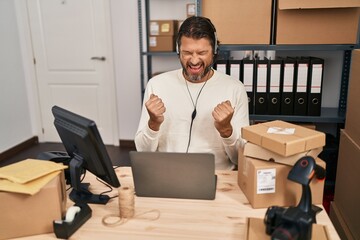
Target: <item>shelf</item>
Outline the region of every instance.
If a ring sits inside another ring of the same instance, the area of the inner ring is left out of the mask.
[[[168,52],[170,51],[166,52],[165,51],[163,52],[142,52],[141,55],[154,56],[175,56],[178,54],[175,52]]]
[[[265,121],[280,120],[292,122],[301,122],[322,123],[344,123],[345,121],[345,117],[339,116],[338,112],[338,108],[322,108],[321,112],[321,116],[306,116],[284,115],[256,115],[254,114],[250,115],[250,120],[263,120]]]
[[[352,50],[360,48],[360,45],[318,45],[317,44],[313,45],[235,45],[225,44],[219,46],[220,51],[230,51],[253,50],[272,50],[277,51],[275,50],[284,51],[286,50],[291,51],[337,51]],[[174,56],[178,54],[175,52],[142,52],[141,55],[154,56]]]
[[[249,50],[264,50],[285,51],[341,51],[352,50],[360,48],[360,45],[220,45],[220,52],[236,51]],[[167,52],[141,52],[141,55],[150,57],[153,56],[175,56],[178,54],[175,52],[165,51]]]
[[[249,50],[284,50],[299,51],[297,50],[306,51],[331,51],[342,50],[340,51],[348,50],[352,50],[360,47],[359,45],[343,44],[336,45],[332,44],[321,44],[295,45],[243,45],[239,45],[223,44],[225,45],[220,45],[220,51],[228,51]]]

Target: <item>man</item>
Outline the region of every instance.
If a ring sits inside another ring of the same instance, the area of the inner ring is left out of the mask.
[[[149,80],[145,91],[143,108],[138,130],[135,137],[135,143],[138,151],[187,152],[209,152],[214,154],[216,169],[234,169],[238,159],[238,148],[242,146],[245,141],[240,137],[241,127],[249,125],[248,106],[248,98],[243,84],[238,80],[212,69],[212,65],[218,53],[218,41],[215,28],[209,19],[202,17],[194,16],[185,20],[181,26],[177,38],[177,52],[183,68],[158,75]]]

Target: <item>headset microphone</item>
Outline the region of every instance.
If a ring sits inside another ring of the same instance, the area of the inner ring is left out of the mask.
[[[195,107],[194,111],[193,111],[191,116],[192,120],[194,120],[196,116],[197,112]]]

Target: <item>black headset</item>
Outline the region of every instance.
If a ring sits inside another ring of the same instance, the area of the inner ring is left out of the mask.
[[[213,30],[214,38],[214,55],[217,55],[218,51],[218,40],[216,31],[215,27],[208,18],[203,17],[208,24],[211,28]],[[182,28],[180,26],[180,29],[178,33],[178,36],[176,42],[176,51],[179,56],[180,53],[180,48],[179,43],[181,35],[182,36],[181,32],[183,32]]]

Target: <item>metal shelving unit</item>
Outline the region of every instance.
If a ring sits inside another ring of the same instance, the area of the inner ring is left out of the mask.
[[[349,76],[351,61],[351,51],[359,47],[359,45],[343,45],[339,44],[313,45],[225,45],[220,45],[220,51],[225,52],[251,50],[264,50],[287,51],[344,51],[344,55],[340,91],[339,103],[337,108],[322,108],[321,115],[316,117],[310,116],[280,115],[256,115],[254,114],[250,115],[250,120],[271,120],[280,119],[285,121],[296,122],[326,123],[343,124],[345,121],[346,106],[348,87]],[[152,56],[176,56],[176,52],[147,52],[143,46],[144,42],[143,35],[147,36],[148,30],[148,23],[143,30],[143,19],[145,19],[145,23],[149,22],[150,18],[149,13],[149,5],[151,0],[138,0],[139,28],[140,59],[141,75],[141,90],[143,94],[145,88],[145,84],[148,79],[145,79],[145,71],[147,72],[147,76],[151,76],[152,72]],[[201,12],[201,0],[197,0],[195,2],[198,15]],[[146,37],[146,46],[150,46]],[[145,60],[147,65],[145,70]],[[144,2],[144,10],[143,6],[142,2]],[[143,10],[145,15],[143,16]]]

